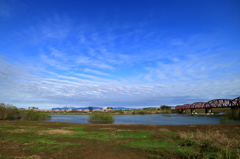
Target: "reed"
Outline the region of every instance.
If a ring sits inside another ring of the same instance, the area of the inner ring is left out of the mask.
[[[88,121],[95,123],[113,123],[114,122],[114,118],[109,114],[92,114],[94,115],[90,115],[88,119]]]
[[[234,155],[234,157],[239,156],[240,141],[238,139],[234,138],[230,138],[226,135],[216,130],[212,130],[202,131],[198,130],[195,132],[178,132],[179,135],[181,139],[192,143],[193,142],[200,147],[202,153],[206,153],[213,152],[217,154],[218,154],[219,158],[232,158]]]

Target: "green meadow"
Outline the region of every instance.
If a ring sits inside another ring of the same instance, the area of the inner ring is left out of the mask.
[[[28,159],[49,158],[146,158],[159,159],[174,158],[191,159],[195,158],[216,159],[240,159],[240,124],[208,125],[160,126],[162,125],[120,125],[98,124],[86,124],[66,123],[31,121],[0,121],[0,159],[7,159],[24,158]]]

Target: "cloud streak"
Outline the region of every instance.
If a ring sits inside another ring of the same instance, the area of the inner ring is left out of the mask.
[[[19,71],[17,67],[1,60],[1,68],[9,68],[6,74],[6,69],[1,69],[1,79],[11,78],[13,80],[1,80],[1,86],[3,93],[1,93],[1,101],[5,101],[11,103],[16,103],[22,106],[31,106],[33,100],[39,107],[46,108],[57,105],[62,106],[68,105],[75,106],[85,106],[89,105],[94,106],[151,106],[158,106],[162,104],[167,104],[171,105],[182,104],[181,102],[189,103],[199,101],[206,101],[215,98],[233,97],[240,93],[238,85],[240,81],[239,75],[234,78],[230,77],[226,79],[213,79],[193,81],[176,81],[172,84],[171,82],[142,84],[124,84],[117,82],[113,83],[97,82],[75,78],[75,77],[53,74],[52,78],[33,77],[31,74],[27,74],[23,70]],[[31,104],[21,105],[23,101]],[[86,76],[90,78],[95,78],[95,76]],[[31,77],[31,80],[27,79],[26,76]]]
[[[0,102],[10,103],[20,107],[35,106],[42,108],[49,108],[57,106],[123,106],[136,107],[170,105],[207,101],[216,98],[233,98],[240,95],[240,75],[239,41],[231,37],[233,30],[229,31],[224,24],[211,26],[204,23],[200,26],[189,27],[192,23],[183,23],[181,19],[171,20],[164,16],[170,14],[168,10],[158,9],[149,17],[139,21],[139,14],[122,12],[124,16],[107,14],[107,10],[103,9],[106,16],[99,19],[96,13],[90,8],[79,10],[69,10],[65,13],[59,11],[58,6],[44,8],[46,13],[40,12],[43,8],[37,9],[38,3],[34,2],[35,5],[25,2],[32,14],[23,10],[15,10],[20,14],[11,17],[7,16],[8,7],[1,14],[1,22],[4,28],[0,42],[0,89]],[[182,12],[178,12],[183,18]],[[232,18],[229,13],[227,17]]]

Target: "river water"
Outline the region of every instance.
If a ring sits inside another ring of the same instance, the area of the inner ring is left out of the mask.
[[[162,114],[146,114],[142,115],[111,115],[113,116],[115,120],[112,124],[147,124],[166,125],[183,125],[202,124],[220,124],[220,118],[222,117],[194,117],[188,116],[190,117],[185,117],[181,114],[166,114],[168,115]],[[88,119],[89,115],[51,115],[51,120],[45,120],[48,121],[62,122],[81,123],[92,123],[88,121]],[[236,123],[240,123],[240,121],[233,121]]]

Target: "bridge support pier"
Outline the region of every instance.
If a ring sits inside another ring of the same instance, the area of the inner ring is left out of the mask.
[[[212,108],[205,108],[205,112],[206,114],[210,114],[213,113],[212,110]]]
[[[186,113],[186,109],[181,109],[177,111],[179,112],[177,113],[184,114]]]
[[[233,117],[240,119],[240,107],[238,107],[234,106],[236,107],[231,107],[231,112]]]
[[[196,109],[190,109],[192,115],[193,114],[197,114],[197,113]]]

